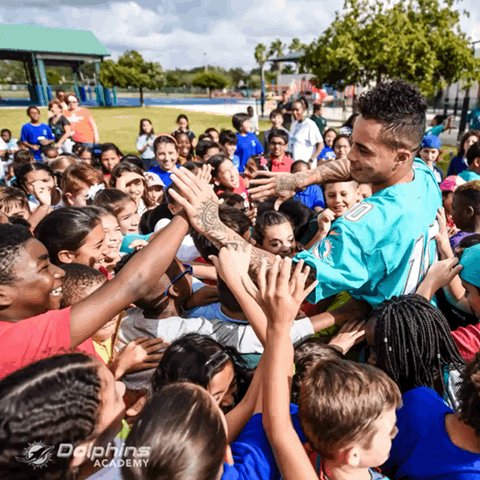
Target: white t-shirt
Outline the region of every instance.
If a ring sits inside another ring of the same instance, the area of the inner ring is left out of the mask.
[[[312,157],[314,153],[316,144],[323,143],[323,138],[316,124],[309,118],[305,118],[302,122],[294,121],[292,124],[290,131],[290,138],[289,149],[292,153],[292,157],[295,161],[300,160],[308,162]]]
[[[182,262],[188,263],[193,261],[201,256],[194,244],[193,239],[188,233],[184,238],[177,252],[176,257]],[[167,218],[163,218],[156,223],[154,229],[154,233],[166,227],[171,221],[171,220]]]
[[[153,319],[145,318],[142,309],[134,307],[128,309],[121,323],[117,336],[118,348],[122,348],[131,341],[139,337],[162,338],[169,343],[189,333],[195,333],[207,335],[225,346],[233,346],[242,354],[263,353],[263,348],[253,329],[247,322],[231,319],[220,311],[219,303],[196,308],[188,313],[192,315],[197,314],[202,311],[214,317],[209,319],[200,316],[188,318],[176,317],[171,317],[163,319]],[[296,344],[315,334],[309,317],[294,322],[291,332],[292,341]],[[125,383],[131,388],[139,388],[149,383],[155,369],[124,376]]]
[[[139,151],[148,145],[145,151],[142,153],[140,155],[142,159],[154,159],[155,155],[153,148],[153,142],[156,136],[152,135],[148,137],[144,134],[137,137],[136,146],[137,150]]]

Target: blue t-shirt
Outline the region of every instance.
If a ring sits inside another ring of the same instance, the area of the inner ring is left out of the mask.
[[[455,446],[451,441],[445,429],[445,416],[454,412],[443,402],[441,397],[433,390],[425,387],[419,387],[409,391],[403,395],[403,406],[397,413],[397,425],[399,432],[393,442],[390,457],[386,464],[387,470],[391,469],[395,471],[394,479],[425,480],[478,480],[480,476],[480,454],[472,453]]]
[[[22,125],[20,140],[30,143],[30,144],[42,146],[40,142],[39,137],[44,137],[48,140],[54,140],[55,138],[53,132],[47,124],[42,123],[38,125],[34,125],[30,123]],[[41,160],[41,149],[35,150],[28,148],[33,155],[36,160]]]
[[[324,147],[316,159],[321,160],[327,161],[328,160],[332,160],[336,158],[336,156],[333,149],[331,147],[325,146]]]
[[[414,160],[414,178],[411,182],[398,184],[386,188],[357,204],[335,221],[328,236],[307,251],[300,252],[296,257],[315,269],[319,283],[309,297],[309,302],[314,303],[346,290],[352,297],[366,301],[374,307],[393,297],[414,292],[437,255],[435,236],[438,231],[436,219],[437,210],[442,206],[440,189],[432,171],[419,159]]]
[[[162,169],[161,169],[159,165],[152,166],[148,171],[156,174],[160,177],[164,184],[166,188],[172,184],[171,176],[173,172],[168,172]],[[177,164],[174,168],[179,168]]]
[[[325,203],[324,196],[321,188],[317,185],[310,185],[303,190],[296,193],[294,199],[299,201],[311,209],[318,207],[325,208]]]
[[[244,135],[237,132],[237,148],[235,153],[239,158],[239,172],[242,173],[248,160],[251,156],[258,155],[263,153],[263,148],[260,142],[255,134],[251,132]]]
[[[237,439],[230,445],[234,460],[234,465],[225,464],[222,480],[276,480],[281,478],[272,450],[262,424],[262,414],[259,413],[254,415],[247,423]],[[301,429],[298,414],[298,407],[291,403],[290,410],[293,425],[303,445],[307,441]]]

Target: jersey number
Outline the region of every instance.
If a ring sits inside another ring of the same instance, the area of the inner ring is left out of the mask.
[[[409,269],[407,278],[403,293],[405,295],[415,292],[421,280],[427,271],[430,265],[431,251],[433,241],[439,230],[438,224],[435,220],[435,223],[429,226],[427,237],[427,241],[425,243],[425,236],[423,233],[415,242],[413,250],[409,260]],[[436,254],[436,243],[434,247]]]

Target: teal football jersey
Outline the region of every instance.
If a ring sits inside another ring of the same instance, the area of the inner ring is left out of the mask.
[[[302,259],[315,270],[319,283],[308,299],[312,304],[345,290],[354,298],[366,301],[374,307],[393,296],[413,293],[423,278],[430,265],[437,257],[435,236],[438,232],[438,225],[436,219],[437,210],[442,206],[441,194],[433,172],[419,159],[415,159],[413,166],[414,170],[414,178],[411,182],[394,185],[378,192],[354,206],[341,217],[334,222],[328,236],[307,251],[300,252],[294,259]]]

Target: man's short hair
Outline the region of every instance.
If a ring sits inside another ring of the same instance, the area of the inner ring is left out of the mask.
[[[311,446],[323,459],[334,460],[340,451],[358,442],[368,448],[373,437],[377,433],[372,425],[386,410],[399,407],[401,403],[401,395],[398,387],[384,372],[372,366],[340,359],[336,360],[331,359],[319,362],[307,372],[302,383],[299,404],[299,414],[302,427]]]
[[[30,231],[22,225],[0,224],[0,284],[12,284],[16,279],[14,272],[20,252],[25,248],[25,243],[33,238],[33,237]]]
[[[427,104],[417,87],[401,80],[396,80],[388,82],[380,83],[360,96],[358,106],[362,118],[374,120],[382,124],[381,137],[385,145],[393,149],[406,148],[412,151],[418,148],[424,134],[426,126],[426,116]]]
[[[289,140],[289,136],[285,130],[272,128],[270,131],[268,138],[268,142],[270,143],[273,138],[276,137],[282,138],[284,140],[285,144],[288,144]]]

